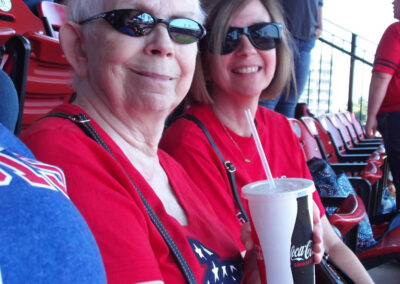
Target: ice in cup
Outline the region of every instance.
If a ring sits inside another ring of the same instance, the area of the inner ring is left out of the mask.
[[[242,188],[242,194],[244,198],[248,200],[253,237],[256,245],[258,262],[262,283],[275,284],[279,284],[283,283],[288,284],[292,283],[311,284],[315,283],[315,277],[312,250],[312,201],[312,193],[315,189],[313,182],[310,180],[298,178],[283,178],[279,179],[274,179],[276,188],[271,188],[269,181],[261,181],[248,184]]]

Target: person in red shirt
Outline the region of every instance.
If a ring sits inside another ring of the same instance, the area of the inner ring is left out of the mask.
[[[205,8],[209,16],[205,26],[210,32],[200,46],[201,64],[202,68],[196,73],[188,99],[186,114],[192,114],[204,124],[225,160],[233,163],[236,168],[236,184],[240,195],[242,186],[255,181],[267,179],[251,134],[251,130],[244,111],[250,109],[274,178],[290,177],[311,178],[301,147],[287,119],[282,115],[258,105],[259,98],[273,98],[280,93],[292,74],[292,62],[287,43],[287,34],[280,10],[275,1],[205,0]],[[192,120],[181,118],[172,123],[164,132],[160,146],[180,162],[207,197],[217,212],[222,213],[222,221],[230,227],[236,239],[240,238],[240,222],[237,217],[239,209],[234,197],[225,167],[202,131]],[[371,279],[359,260],[334,232],[328,221],[317,192],[312,196],[321,211],[325,249],[344,271],[358,283],[372,283]],[[246,201],[242,198],[245,211],[249,213]]]
[[[376,52],[375,57],[369,91],[368,110],[367,121],[365,127],[367,136],[371,138],[375,136],[377,129],[382,134],[386,152],[388,155],[389,166],[393,176],[394,184],[397,190],[396,196],[397,208],[400,206],[400,22],[397,22],[390,25],[384,33],[381,39]],[[394,12],[394,18],[400,20],[400,0],[393,0]]]

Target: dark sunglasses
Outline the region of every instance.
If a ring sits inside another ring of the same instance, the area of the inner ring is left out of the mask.
[[[223,41],[221,49],[221,54],[228,54],[234,51],[239,45],[241,40],[242,34],[248,35],[247,36],[254,47],[261,50],[268,50],[276,48],[281,39],[282,35],[282,26],[280,23],[270,22],[263,22],[254,24],[248,27],[241,28],[237,27],[229,27],[228,31],[224,40]],[[214,52],[214,45],[212,41],[208,41],[208,48],[210,52]]]
[[[79,24],[84,24],[90,21],[102,18],[105,20],[117,30],[124,34],[135,37],[141,37],[150,34],[156,25],[163,22],[167,27],[168,32],[171,38],[176,42],[182,44],[188,44],[196,42],[205,36],[206,32],[205,28],[199,23],[193,20],[185,18],[175,18],[170,20],[157,18],[149,13],[134,9],[121,9],[102,13],[79,22]]]

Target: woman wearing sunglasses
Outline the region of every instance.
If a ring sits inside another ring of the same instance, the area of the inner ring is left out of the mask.
[[[65,171],[69,195],[87,221],[97,241],[104,261],[108,283],[239,283],[243,280],[244,264],[238,245],[231,236],[230,229],[219,220],[203,192],[198,189],[180,165],[164,152],[158,150],[158,144],[163,130],[166,117],[182,100],[188,91],[193,77],[197,52],[197,43],[206,33],[201,23],[205,17],[197,0],[163,0],[162,4],[157,0],[104,1],[100,0],[68,0],[68,20],[60,30],[60,39],[63,50],[74,71],[75,77],[74,84],[77,95],[73,103],[59,106],[25,132],[23,139],[39,159],[57,165]],[[250,258],[246,265],[246,275],[258,275],[254,262],[255,258]]]
[[[185,113],[196,117],[206,128],[225,160],[232,162],[236,169],[235,177],[239,197],[242,186],[251,182],[267,179],[256,148],[244,110],[250,109],[271,168],[273,178],[292,177],[311,178],[300,144],[289,123],[284,116],[258,105],[259,98],[273,98],[280,93],[292,74],[292,64],[286,37],[286,32],[279,7],[274,0],[211,0],[206,2],[205,8],[209,15],[205,25],[208,31],[206,38],[200,43],[201,66],[195,76],[188,98],[188,104]],[[239,244],[241,223],[238,216],[243,217],[248,211],[247,203],[242,199],[244,214],[236,199],[231,187],[232,180],[219,156],[199,126],[192,119],[180,118],[175,121],[164,133],[160,146],[168,152],[182,164],[199,187],[203,190],[224,223],[228,225]],[[333,231],[326,217],[317,192],[314,192],[314,199],[320,210],[322,219],[324,247],[341,268],[358,283],[372,283],[371,279],[357,258],[344,244]]]

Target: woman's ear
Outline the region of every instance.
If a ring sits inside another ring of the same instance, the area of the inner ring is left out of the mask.
[[[85,40],[84,35],[82,29],[80,25],[70,21],[68,21],[61,27],[60,32],[60,39],[61,47],[68,61],[79,78],[80,77],[87,77],[87,69],[88,59],[86,50],[85,45]]]

